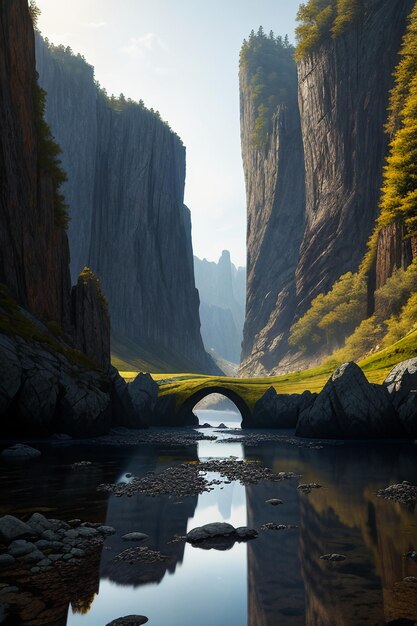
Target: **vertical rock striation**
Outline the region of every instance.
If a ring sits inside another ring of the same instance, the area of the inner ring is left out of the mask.
[[[298,63],[298,109],[294,97],[277,110],[265,150],[255,149],[249,145],[254,116],[248,81],[241,71],[241,119],[242,149],[247,191],[248,215],[248,270],[247,307],[241,374],[283,373],[287,371],[307,367],[317,361],[318,356],[304,357],[289,350],[287,343],[290,326],[306,312],[317,295],[327,292],[338,278],[346,272],[358,270],[378,213],[383,166],[387,151],[387,137],[384,131],[390,90],[393,84],[392,74],[398,61],[398,55],[408,16],[415,0],[364,0],[361,16],[348,25],[344,33],[334,39],[329,36]],[[369,278],[371,290],[383,283],[394,268],[406,265],[415,244],[401,242],[400,225],[395,225],[380,233],[376,265]],[[297,148],[300,135],[303,148]],[[368,306],[372,313],[372,296]]]
[[[124,99],[110,99],[95,85],[93,68],[81,57],[62,47],[49,47],[37,37],[37,64],[41,84],[48,93],[46,116],[55,136],[63,150],[63,164],[67,168],[69,180],[64,189],[72,220],[69,232],[73,275],[87,264],[98,275],[108,302],[112,325],[113,348],[125,361],[132,362],[137,356],[153,371],[200,371],[211,373],[217,371],[212,359],[205,353],[200,333],[199,298],[194,282],[190,212],[184,205],[185,149],[180,140],[157,115],[136,104]]]
[[[69,252],[65,229],[56,222],[55,216],[53,183],[50,171],[44,166],[40,157],[39,132],[39,105],[36,78],[33,28],[26,2],[22,0],[6,0],[0,4],[0,174],[1,179],[0,196],[0,282],[6,285],[15,299],[37,316],[46,321],[54,321],[67,331],[70,323],[70,295]]]
[[[273,368],[287,350],[288,331],[294,316],[295,306],[295,274],[304,226],[304,208],[305,204],[303,151],[300,120],[297,102],[296,62],[292,62],[292,81],[285,100],[278,107],[273,117],[271,130],[265,144],[259,147],[253,144],[252,138],[256,123],[257,113],[250,87],[251,77],[243,66],[240,72],[241,132],[242,154],[247,196],[247,286],[246,317],[243,336],[241,374],[261,375]]]
[[[350,25],[347,31],[336,39],[327,41],[298,64],[300,110],[305,154],[306,188],[306,226],[297,269],[297,315],[304,314],[315,296],[330,289],[335,280],[348,271],[356,271],[363,256],[378,213],[383,165],[387,150],[387,138],[384,132],[390,90],[393,84],[392,74],[396,65],[408,14],[414,4],[413,0],[365,0],[362,17]]]

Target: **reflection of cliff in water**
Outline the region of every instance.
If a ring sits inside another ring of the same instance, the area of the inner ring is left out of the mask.
[[[99,576],[120,584],[135,586],[148,583],[159,583],[167,572],[174,573],[177,565],[183,561],[185,544],[181,542],[177,543],[170,543],[175,535],[186,535],[189,518],[193,517],[199,496],[178,497],[174,496],[159,496],[155,498],[139,494],[130,498],[126,497],[117,498],[111,495],[108,501],[106,524],[117,528],[117,534],[110,537],[106,543],[106,550],[103,550]],[[138,476],[155,470],[159,471],[175,463],[198,459],[197,445],[175,452],[175,456],[158,456],[158,450],[148,447],[143,447],[138,455],[131,458],[123,472]],[[131,564],[121,561],[115,562],[114,557],[124,550],[139,546],[145,546],[158,551],[169,557],[167,561],[149,564],[145,563]],[[122,535],[136,531],[148,534],[149,539],[141,543],[122,541]]]
[[[256,540],[249,542],[247,546],[248,572],[248,626],[274,626],[281,624],[292,626],[304,626],[304,591],[298,555],[299,529],[289,529],[287,530],[270,530],[261,532]],[[295,480],[278,483],[262,483],[252,486],[246,486],[247,518],[249,527],[260,528],[264,523],[273,522],[281,524],[299,525],[299,503]],[[253,450],[245,446],[245,457],[260,458],[265,465],[273,466],[274,456],[257,448]],[[284,505],[273,507],[264,501],[272,498],[279,498],[284,501]]]
[[[417,620],[417,584],[403,582],[404,577],[417,574],[417,565],[403,555],[417,544],[416,515],[403,506],[382,500],[376,496],[377,489],[406,478],[412,480],[416,478],[415,452],[413,448],[402,446],[393,451],[392,447],[379,446],[371,449],[344,446],[343,448],[326,448],[315,455],[314,463],[301,467],[304,482],[316,481],[324,485],[323,489],[300,497],[300,557],[306,593],[306,625],[311,626],[377,626],[401,619]],[[346,561],[334,564],[319,559],[325,553],[338,553],[348,556]]]
[[[268,521],[285,524],[299,524],[300,530],[263,531],[257,540],[248,544],[248,587],[249,593],[248,626],[272,626],[279,623],[313,626],[377,626],[404,620],[417,621],[417,584],[403,581],[406,576],[417,576],[417,564],[403,557],[405,553],[417,547],[417,528],[415,511],[377,497],[377,489],[406,479],[416,484],[417,478],[414,447],[403,445],[396,447],[382,445],[371,447],[350,444],[315,450],[291,447],[245,449],[245,457],[259,458],[275,471],[293,471],[303,476],[301,482],[316,482],[324,486],[308,495],[298,493],[295,480],[246,487],[248,525],[258,527]],[[348,557],[343,563],[330,563],[319,558],[330,552],[342,553]],[[264,502],[271,497],[282,498],[284,505],[272,507]]]

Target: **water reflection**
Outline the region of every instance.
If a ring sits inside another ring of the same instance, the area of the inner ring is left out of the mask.
[[[382,625],[405,620],[417,622],[417,583],[402,581],[406,576],[417,576],[417,564],[403,555],[417,546],[417,519],[415,510],[376,498],[376,489],[404,480],[417,484],[416,448],[411,445],[345,445],[313,450],[285,444],[253,447],[204,441],[186,448],[170,450],[155,446],[128,448],[45,451],[40,460],[29,466],[2,466],[2,474],[8,479],[0,493],[0,511],[26,516],[35,510],[66,519],[77,517],[114,526],[118,534],[107,539],[104,548],[84,561],[81,571],[69,571],[60,581],[53,572],[44,574],[30,587],[31,601],[16,623],[100,626],[119,616],[134,613],[147,614],[153,626],[211,626],[215,624],[234,626],[271,626],[275,625],[340,626]],[[241,458],[258,459],[275,471],[291,471],[302,475],[302,482],[317,482],[324,487],[305,496],[297,490],[298,479],[242,487],[237,483],[222,485],[195,498],[146,497],[118,498],[95,491],[98,483],[118,481],[129,473],[138,476],[184,461],[231,455]],[[267,521],[299,527],[280,531],[262,531],[257,539],[246,544],[237,544],[228,552],[203,551],[182,543],[170,543],[175,534],[182,535],[192,528],[213,521],[227,521],[237,526],[246,524],[259,529]],[[169,561],[154,565],[130,565],[112,560],[119,552],[131,546],[121,539],[125,532],[140,531],[150,536],[145,545],[169,555]],[[321,554],[337,552],[348,556],[345,562],[333,564],[320,559]],[[93,467],[72,471],[71,462],[84,459],[95,460]],[[265,502],[271,498],[280,498],[285,503],[275,508]]]

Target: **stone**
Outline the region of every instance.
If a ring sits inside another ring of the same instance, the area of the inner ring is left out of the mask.
[[[149,621],[147,617],[139,615],[131,615],[122,617],[109,622],[106,626],[141,626]]]
[[[253,410],[250,422],[244,424],[245,427],[256,428],[283,428],[281,429],[295,428],[300,412],[312,405],[317,394],[313,394],[307,391],[302,394],[277,394],[275,388],[271,386],[265,393],[256,403]]]
[[[14,539],[18,539],[24,537],[33,536],[33,531],[29,525],[23,522],[15,517],[10,515],[7,515],[0,518],[0,541],[9,545]]]
[[[0,554],[0,568],[3,568],[8,567],[14,564],[15,563],[15,559],[12,555],[8,554]]]
[[[15,444],[15,445],[2,451],[0,455],[3,459],[24,460],[29,460],[37,458],[41,456],[41,452],[38,450],[24,444]]]
[[[246,540],[255,538],[258,536],[258,532],[254,529],[246,527],[239,527],[235,529],[235,531],[236,535],[242,540]]]
[[[39,549],[39,546],[35,545],[34,543],[28,542],[25,540],[15,540],[9,545],[8,549],[8,553],[12,555],[13,557],[17,557],[24,556],[30,553]]]
[[[417,392],[417,358],[413,358],[399,363],[392,369],[386,378],[383,383],[387,388],[392,397],[394,403],[397,407],[405,400],[411,392]]]
[[[340,562],[346,560],[347,557],[343,555],[335,553],[331,554],[327,554],[320,556],[320,559],[333,562]]]
[[[120,375],[116,368],[110,367],[109,374],[112,384],[111,398],[112,404],[112,423],[120,428],[122,427],[133,428],[144,428],[145,424],[143,420],[145,416],[139,411],[135,407],[130,394],[128,384]],[[113,432],[118,429],[112,429]]]
[[[54,542],[60,539],[59,535],[54,532],[51,530],[44,530],[41,535],[42,539],[47,541],[50,542]]]
[[[417,437],[417,392],[413,392],[406,396],[405,396],[397,409],[398,416],[400,421],[403,426],[408,437],[413,438]],[[397,394],[395,391],[394,393],[395,397]]]
[[[132,541],[136,542],[145,540],[149,538],[149,536],[143,533],[139,532],[133,532],[125,534],[121,538],[125,541]]]
[[[23,557],[22,558],[23,561],[28,562],[32,562],[37,563],[45,559],[45,557],[44,553],[37,549],[36,549],[27,554]]]
[[[84,550],[77,548],[72,548],[70,554],[77,558],[83,558],[85,555],[86,554]]]
[[[339,367],[333,374],[311,406],[301,411],[296,430],[296,434],[302,437],[344,439],[392,438],[405,436],[405,431],[397,415],[389,394],[385,386],[370,384],[359,366],[351,362]]]
[[[116,531],[113,527],[109,526],[102,525],[97,528],[97,531],[101,534],[105,536],[107,536],[114,535]]]
[[[153,379],[150,374],[139,373],[134,380],[128,384],[128,392],[130,397],[136,414],[142,422],[151,423],[152,419],[152,415],[158,400],[158,384]]]
[[[98,535],[98,531],[96,529],[87,527],[79,527],[77,530],[78,535],[83,538],[90,539],[97,536]],[[67,531],[70,532],[72,531]]]
[[[41,535],[44,531],[48,530],[52,530],[54,527],[54,523],[48,520],[46,517],[39,513],[34,513],[28,521],[27,523],[32,529],[36,534]]]
[[[279,499],[274,498],[272,499],[266,500],[265,502],[270,505],[275,506],[283,504],[283,501]]]
[[[225,537],[230,536],[235,534],[235,528],[231,525],[227,523],[221,522],[213,523],[207,524],[201,527],[197,527],[188,532],[186,536],[186,541],[192,543],[215,537]]]
[[[246,527],[235,528],[230,524],[222,522],[212,523],[193,529],[186,534],[186,541],[193,544],[206,543],[209,548],[212,547],[222,550],[227,549],[236,541],[244,541],[255,538],[258,534],[256,530]]]

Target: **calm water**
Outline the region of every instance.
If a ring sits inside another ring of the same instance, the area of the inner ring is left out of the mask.
[[[150,626],[275,626],[279,625],[350,626],[417,622],[417,583],[402,583],[404,576],[417,576],[417,564],[403,556],[408,550],[417,549],[417,512],[376,497],[376,489],[404,480],[417,484],[416,446],[409,444],[387,444],[327,446],[320,450],[297,447],[288,443],[250,447],[241,444],[204,441],[181,449],[152,446],[101,448],[61,446],[45,450],[42,457],[28,465],[1,466],[0,514],[13,513],[24,517],[34,510],[64,519],[79,518],[114,526],[118,534],[108,538],[97,560],[83,574],[85,578],[55,599],[64,617],[55,623],[71,626],[102,626],[120,616],[136,613],[148,616]],[[275,471],[291,471],[302,475],[301,482],[317,482],[324,487],[305,496],[297,491],[298,479],[245,487],[235,483],[218,487],[212,492],[185,498],[135,496],[131,498],[119,498],[95,491],[100,482],[118,482],[128,473],[139,475],[188,460],[229,456],[260,460]],[[296,529],[261,532],[258,538],[246,544],[236,544],[230,551],[203,550],[179,543],[168,544],[175,534],[181,535],[192,528],[212,521],[224,521],[258,528],[266,522],[298,525]],[[161,564],[133,566],[113,562],[113,557],[127,547],[120,537],[130,531],[141,531],[151,536],[147,545],[170,556],[170,561]],[[232,414],[204,412],[199,421],[237,426]],[[342,563],[332,564],[319,559],[320,555],[336,551],[349,557]],[[70,466],[77,460],[95,460],[94,466],[75,471]],[[264,501],[273,497],[283,499],[284,505],[272,507]]]

